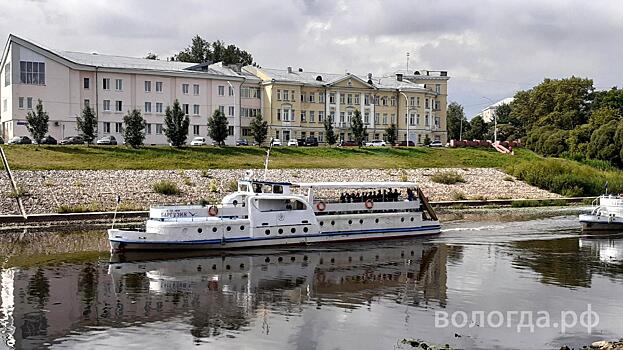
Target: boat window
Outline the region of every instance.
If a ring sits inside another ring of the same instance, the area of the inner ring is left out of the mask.
[[[241,184],[240,186],[239,184],[240,191],[244,192],[248,192],[249,190],[249,188],[247,184]]]
[[[306,204],[302,201],[294,199],[279,199],[275,198],[267,199],[262,198],[257,201],[258,205],[258,209],[263,212],[278,211],[304,210],[307,208]]]
[[[255,184],[253,185],[254,189],[254,193],[261,193],[262,191],[262,185],[260,184]]]
[[[277,193],[279,194],[283,193],[283,186],[279,185],[274,185],[273,188],[273,193]]]
[[[265,193],[272,193],[272,186],[270,185],[264,185],[262,188],[262,192]]]

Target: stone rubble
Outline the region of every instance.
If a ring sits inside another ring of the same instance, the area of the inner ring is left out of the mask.
[[[27,213],[45,213],[58,212],[60,206],[76,206],[81,205],[110,210],[115,209],[115,199],[117,195],[121,196],[123,209],[145,209],[154,204],[173,204],[196,203],[204,199],[213,204],[232,191],[235,181],[244,177],[246,170],[211,170],[92,170],[13,171],[16,181],[27,193],[23,200]],[[425,194],[433,201],[457,199],[462,196],[467,199],[521,199],[555,198],[560,196],[537,188],[511,178],[499,170],[487,168],[449,169],[420,169],[273,169],[268,171],[268,180],[275,181],[306,182],[335,181],[414,181],[419,184]],[[11,185],[3,170],[0,175],[0,214],[18,214],[16,201],[11,195]],[[445,171],[453,171],[462,175],[466,182],[449,185],[435,183],[430,180],[430,175]],[[169,180],[176,183],[183,193],[176,196],[166,196],[153,192],[152,185],[159,180]],[[255,179],[263,176],[263,170],[254,170]],[[340,193],[334,192],[329,195],[335,198]]]

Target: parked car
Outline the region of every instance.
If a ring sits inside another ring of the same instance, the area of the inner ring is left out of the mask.
[[[300,139],[296,139],[298,147],[299,146],[305,146],[305,138],[298,138]]]
[[[274,139],[273,139],[271,144],[273,145],[271,146],[281,146],[281,142],[280,139],[276,138]]]
[[[117,145],[118,143],[115,137],[111,135],[109,136],[105,136],[98,140],[96,142],[97,145]]]
[[[245,139],[240,139],[236,141],[236,146],[248,146],[249,144],[247,140]]]
[[[287,146],[298,146],[299,144],[297,140],[298,139],[291,139],[289,140],[288,141]]]
[[[72,145],[84,144],[84,140],[79,136],[69,136],[64,138],[58,143],[61,145]]]
[[[443,145],[440,140],[436,140],[434,141],[433,141],[427,146],[432,147],[443,147]]]
[[[207,145],[205,137],[194,137],[190,144],[192,146],[205,146]]]
[[[304,142],[304,145],[307,146],[318,146],[318,141],[316,137],[307,137]]]
[[[32,144],[32,140],[29,137],[25,136],[15,136],[15,137],[11,139],[8,143],[9,144]]]
[[[398,146],[404,147],[407,146],[407,141],[405,140],[406,141],[401,141],[397,143],[397,147]],[[410,140],[408,143],[409,148],[410,147],[412,147],[416,146],[415,142]]]
[[[368,147],[386,146],[386,145],[385,141],[381,140],[371,140],[373,141],[369,141],[365,142],[365,146]]]
[[[48,135],[44,137],[37,143],[44,145],[57,145],[58,143],[56,139],[49,135]]]
[[[359,146],[357,142],[348,140],[350,141],[341,140],[338,144],[338,147],[354,147]]]

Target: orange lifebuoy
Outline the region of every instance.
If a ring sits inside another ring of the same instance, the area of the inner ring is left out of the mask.
[[[326,208],[326,204],[322,201],[321,201],[317,203],[316,208],[320,211],[324,211]]]
[[[216,216],[218,213],[218,208],[215,206],[211,206],[208,211],[208,214],[211,216]]]
[[[368,209],[372,209],[374,205],[374,202],[370,199],[369,199],[365,201],[365,207]]]

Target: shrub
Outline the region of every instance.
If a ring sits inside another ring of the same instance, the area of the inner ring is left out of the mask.
[[[512,182],[514,182],[514,178],[511,176],[506,176],[502,179],[505,181]]]
[[[238,187],[238,184],[236,180],[230,180],[228,183],[228,187],[231,192],[237,191]]]
[[[454,171],[447,171],[445,172],[438,172],[435,174],[431,176],[431,180],[437,183],[449,185],[459,183],[464,183],[465,181],[463,177],[461,175]]]
[[[400,172],[400,181],[403,182],[408,182],[408,177],[406,171],[403,169],[401,169]]]
[[[464,193],[463,193],[459,191],[454,191],[456,192],[452,192],[451,196],[453,200],[457,201],[460,200],[466,200],[467,198]]]
[[[194,185],[194,184],[190,178],[185,176],[184,175],[183,180],[184,184],[189,187],[195,186]]]
[[[206,178],[212,178],[212,177],[209,172],[208,170],[202,170],[201,173],[201,177]]]
[[[30,196],[30,194],[27,189],[23,187],[20,185],[18,185],[16,190],[12,190],[6,194],[10,198],[18,199],[16,198],[24,198]]]
[[[177,185],[173,182],[168,180],[162,180],[157,182],[152,185],[154,192],[164,195],[179,195],[181,192]]]
[[[209,201],[206,199],[202,198],[200,199],[198,204],[204,207],[209,205]]]
[[[218,192],[218,185],[216,180],[214,179],[212,179],[209,183],[209,188],[208,188],[210,192],[214,193]]]

